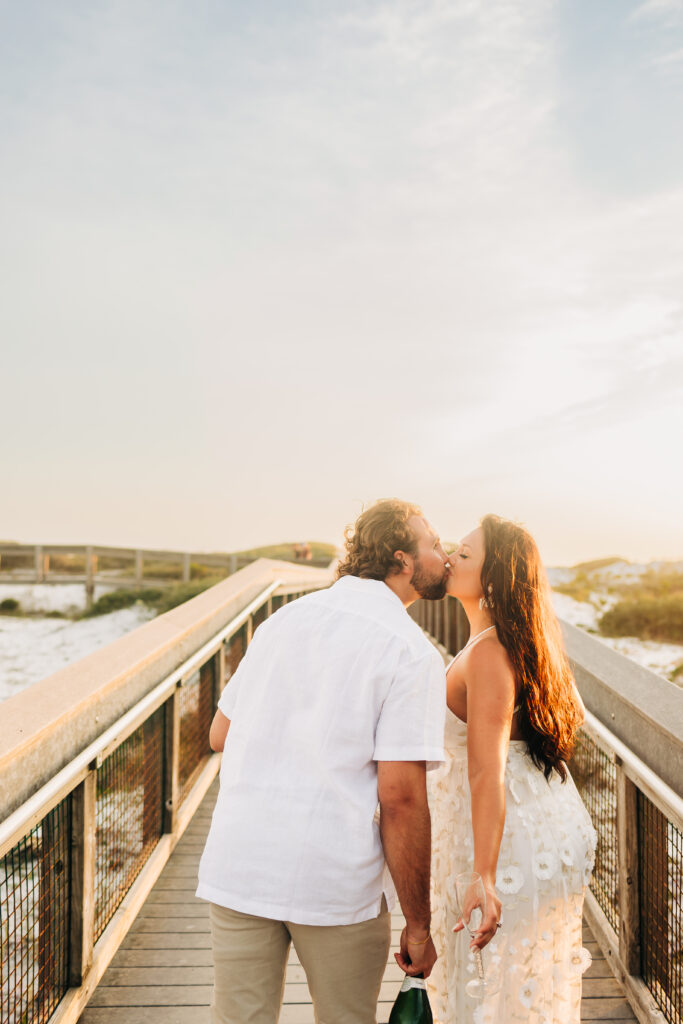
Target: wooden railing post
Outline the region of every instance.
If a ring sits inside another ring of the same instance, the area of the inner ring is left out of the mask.
[[[86,608],[91,609],[94,598],[94,572],[93,551],[92,546],[87,546],[85,556],[86,584],[85,582],[86,594]]]
[[[630,974],[639,975],[641,970],[640,927],[639,860],[639,842],[637,788],[624,772],[620,760],[616,759],[617,835],[618,883],[617,891],[619,918],[619,954],[622,962]]]
[[[143,579],[143,557],[142,550],[135,550],[135,580],[136,586],[141,586]]]
[[[214,683],[213,706],[216,707],[225,686],[225,665],[226,649],[225,644],[222,644],[215,656],[216,663],[214,673]]]
[[[36,545],[34,553],[35,570],[36,582],[43,582],[44,576],[43,549],[41,545]]]
[[[191,574],[191,562],[190,553],[184,553],[182,557],[183,559],[182,578],[183,582],[189,582]]]
[[[71,864],[72,875],[70,941],[70,985],[76,987],[81,985],[92,963],[94,938],[95,864],[96,812],[96,770],[90,770],[80,785],[73,791],[72,798]]]
[[[179,788],[180,703],[179,685],[165,704],[165,745],[163,797],[164,801],[163,828],[164,833],[173,833],[176,828],[178,808]]]

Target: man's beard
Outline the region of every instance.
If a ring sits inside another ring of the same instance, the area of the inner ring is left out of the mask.
[[[416,559],[414,571],[410,583],[422,599],[431,600],[440,600],[445,596],[447,584],[447,570],[444,568],[442,575],[438,578],[427,575],[420,561]]]

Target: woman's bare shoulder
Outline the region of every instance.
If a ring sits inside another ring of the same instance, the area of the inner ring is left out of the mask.
[[[483,638],[468,653],[466,669],[467,676],[476,679],[484,675],[489,681],[493,677],[497,678],[502,682],[514,682],[514,671],[507,651],[496,635]]]

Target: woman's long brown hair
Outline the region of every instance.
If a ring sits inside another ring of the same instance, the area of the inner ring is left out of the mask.
[[[574,695],[573,678],[563,643],[559,625],[552,606],[549,587],[535,542],[528,532],[517,524],[493,515],[486,515],[481,522],[484,535],[485,556],[481,574],[481,583],[499,639],[505,648],[513,668],[519,687],[519,726],[531,757],[547,778],[556,770],[564,783],[567,776],[566,763],[574,749],[575,737],[580,721]]]

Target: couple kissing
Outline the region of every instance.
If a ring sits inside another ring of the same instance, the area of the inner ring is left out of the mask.
[[[197,896],[209,901],[215,972],[212,1024],[277,1024],[290,945],[294,946],[307,979],[318,1024],[376,1024],[377,1002],[390,948],[390,913],[397,896],[406,922],[395,959],[407,977],[424,976],[437,1024],[487,1024],[522,1019],[579,1024],[582,974],[590,959],[581,944],[583,894],[592,868],[596,835],[566,766],[584,710],[569,668],[536,545],[522,526],[488,515],[449,555],[419,507],[392,498],[366,509],[348,533],[335,584],[284,606],[259,626],[238,669],[222,693],[210,733],[211,747],[223,752],[218,799],[200,866]],[[449,665],[406,611],[417,599],[440,600],[448,593],[460,599],[470,623],[470,640]]]

